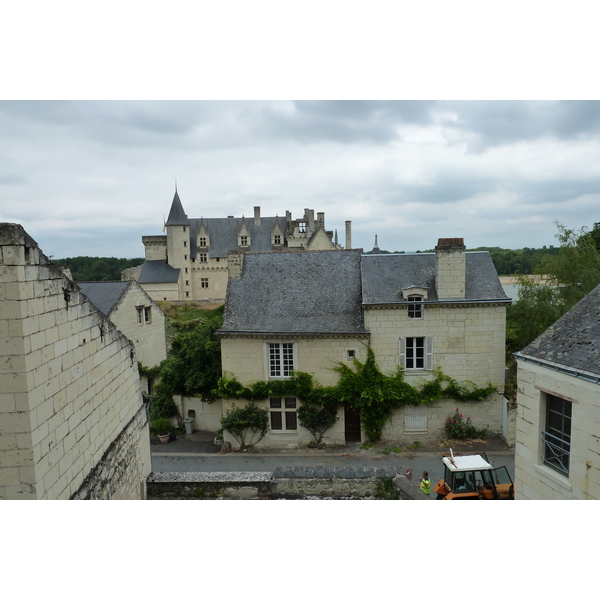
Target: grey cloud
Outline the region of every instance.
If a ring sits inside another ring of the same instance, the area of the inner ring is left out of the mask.
[[[442,103],[449,109],[457,113],[459,119],[455,122],[449,120],[444,123],[447,127],[463,133],[469,132],[475,134],[477,141],[470,144],[470,150],[478,152],[483,151],[493,146],[504,145],[523,140],[533,140],[548,136],[566,140],[574,139],[583,136],[597,136],[600,132],[600,101],[560,101],[554,102],[538,101],[490,101],[478,102],[464,101]]]

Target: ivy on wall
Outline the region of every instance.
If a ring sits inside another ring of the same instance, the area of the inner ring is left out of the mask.
[[[362,426],[370,441],[380,440],[383,428],[395,409],[405,405],[425,404],[446,398],[461,401],[482,401],[498,389],[490,383],[485,387],[478,387],[472,382],[459,382],[444,374],[439,369],[434,371],[434,379],[414,386],[404,381],[404,371],[399,368],[391,375],[384,375],[377,365],[374,352],[370,347],[364,364],[355,358],[353,368],[341,363],[335,369],[340,375],[337,385],[326,387],[315,382],[310,374],[296,371],[290,379],[282,380],[258,381],[246,387],[235,378],[220,377],[214,395],[223,398],[243,398],[249,400],[262,400],[272,396],[297,396],[302,403],[298,411],[298,417],[301,425],[310,431],[319,444],[325,431],[336,422],[338,406],[347,406],[360,411]]]

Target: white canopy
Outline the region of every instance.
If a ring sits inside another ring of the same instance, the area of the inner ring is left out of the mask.
[[[479,455],[471,455],[467,456],[462,456],[454,457],[453,462],[451,457],[443,457],[444,464],[452,471],[486,470],[492,469],[493,467]]]

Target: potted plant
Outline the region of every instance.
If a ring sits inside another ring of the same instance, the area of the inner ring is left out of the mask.
[[[168,419],[164,418],[159,418],[151,423],[151,432],[157,434],[159,439],[161,443],[165,444],[169,442],[171,437],[172,429],[171,423]]]

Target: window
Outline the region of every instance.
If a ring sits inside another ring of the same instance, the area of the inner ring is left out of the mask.
[[[405,431],[427,431],[427,407],[424,405],[405,405]]]
[[[274,235],[273,242],[274,245],[281,245],[281,235]]]
[[[306,233],[307,229],[307,225],[306,222],[299,222],[298,225],[298,229],[299,233]]]
[[[269,374],[271,378],[290,377],[292,374],[294,369],[293,350],[293,343],[269,343]]]
[[[205,237],[199,237],[198,240],[198,246],[201,247],[207,247],[207,238]]]
[[[349,361],[353,361],[356,356],[356,352],[355,349],[347,349],[347,360]]]
[[[187,247],[187,241],[184,241],[183,244],[184,247]]]
[[[433,339],[428,337],[409,337],[400,339],[400,365],[407,370],[431,370],[433,367],[433,353],[432,349],[433,343]]]
[[[542,437],[544,444],[544,464],[567,476],[569,473],[571,429],[572,403],[564,399],[550,394],[546,394],[546,430],[542,432]]]
[[[422,318],[423,314],[423,307],[422,303],[423,297],[419,295],[411,295],[407,297],[408,304],[408,317],[412,319],[418,319]]]
[[[200,280],[201,284],[201,288],[208,288],[209,286],[209,282],[208,278],[201,278]]]
[[[199,256],[199,261],[202,263],[206,263],[207,261],[207,254],[205,253],[201,253]]]
[[[239,241],[240,246],[246,247],[249,246],[249,237],[245,235],[243,235],[239,237],[240,243]]]
[[[294,397],[287,398],[270,398],[270,417],[271,429],[275,431],[297,431],[297,399]]]
[[[136,306],[137,314],[137,320],[138,324],[151,323],[151,307]]]

